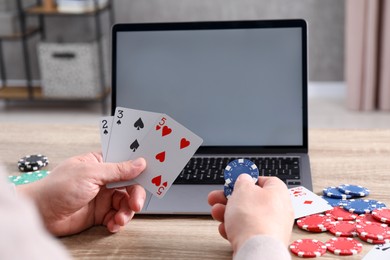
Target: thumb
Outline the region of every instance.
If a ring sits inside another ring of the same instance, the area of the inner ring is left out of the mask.
[[[144,158],[139,158],[135,160],[131,160],[117,163],[104,163],[99,165],[100,169],[100,175],[98,175],[98,180],[101,182],[100,185],[103,185],[114,182],[118,182],[131,180],[137,177],[146,167],[146,162]]]
[[[234,190],[236,191],[241,189],[245,189],[251,186],[255,185],[255,183],[252,177],[248,174],[244,173],[245,174],[240,174],[237,179],[234,185]]]

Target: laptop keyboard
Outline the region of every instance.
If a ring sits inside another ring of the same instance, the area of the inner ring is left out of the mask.
[[[173,184],[224,184],[225,181],[223,172],[226,165],[231,161],[237,159],[236,157],[227,158],[193,157],[188,163]],[[298,185],[300,184],[299,165],[299,157],[258,157],[254,158],[245,158],[254,162],[258,166],[260,176],[274,176],[278,177],[287,184]]]

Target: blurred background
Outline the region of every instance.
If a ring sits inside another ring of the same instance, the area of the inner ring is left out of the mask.
[[[101,0],[0,0],[0,122],[47,123],[67,123],[98,124],[98,117],[109,112],[110,88],[110,27],[115,23],[233,20],[303,18],[308,22],[309,35],[309,127],[318,128],[390,128],[390,73],[384,73],[390,70],[390,4],[383,0],[275,0],[271,1],[261,0]]]

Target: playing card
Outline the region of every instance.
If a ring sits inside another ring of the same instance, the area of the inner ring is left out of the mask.
[[[364,256],[363,260],[386,260],[390,259],[390,243],[386,243],[388,244],[382,244],[376,245]]]
[[[154,195],[160,198],[164,196],[171,186],[174,181],[202,143],[203,140],[167,115],[162,115],[143,140],[143,145],[134,153],[134,157],[144,157],[147,162],[147,169],[139,176],[134,180]],[[119,184],[122,186],[127,182],[123,182]]]
[[[302,186],[289,189],[290,195],[292,202],[294,211],[295,219],[309,215],[318,213],[326,211],[332,209],[333,207],[329,205],[326,201],[319,196],[310,191]]]
[[[110,139],[107,151],[106,162],[119,162],[128,160],[134,158],[133,154],[142,146],[142,141],[148,132],[157,121],[162,114],[150,112],[120,107],[117,107],[113,119]]]
[[[106,161],[106,158],[109,141],[110,137],[112,124],[114,116],[107,116],[101,118],[99,123],[101,143],[102,149],[103,160]]]

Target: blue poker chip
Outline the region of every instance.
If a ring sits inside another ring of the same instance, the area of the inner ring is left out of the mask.
[[[359,185],[343,184],[337,187],[342,193],[351,195],[354,197],[364,197],[369,195],[370,191],[366,188],[362,186]]]
[[[371,213],[374,209],[381,208],[387,206],[383,203],[375,200],[359,199],[350,199],[352,200],[347,200],[342,206],[344,209],[350,212],[358,214],[366,214]]]
[[[340,191],[337,187],[334,187],[330,186],[332,187],[328,187],[324,189],[323,190],[323,194],[328,197],[332,198],[345,199],[343,200],[352,198],[352,195],[350,194],[345,194]]]
[[[387,207],[385,203],[375,200],[370,200],[372,204],[372,206],[374,209],[378,209],[385,208]]]
[[[231,196],[233,192],[233,188],[232,188],[228,185],[224,185],[224,194],[227,199]]]
[[[242,173],[248,174],[253,178],[254,182],[257,182],[259,175],[259,171],[255,163],[247,159],[237,159],[232,161],[225,167],[224,174],[225,181],[229,181],[229,185],[232,189],[233,188],[236,180],[240,174],[244,174]]]
[[[322,196],[321,198],[327,201],[329,205],[333,206],[331,207],[336,207],[341,206],[344,202],[348,201],[346,200],[337,198],[333,198],[325,196]]]

